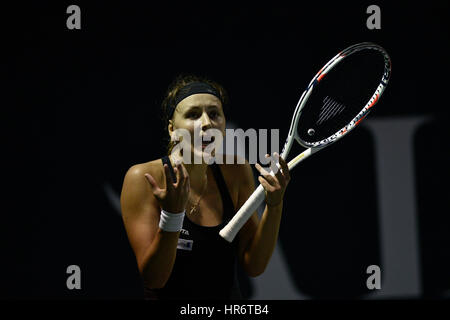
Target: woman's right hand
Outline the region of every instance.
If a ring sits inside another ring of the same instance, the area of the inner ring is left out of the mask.
[[[168,165],[164,163],[164,168],[166,183],[166,188],[162,189],[158,186],[155,179],[150,174],[146,173],[145,176],[150,185],[151,185],[153,194],[158,201],[162,209],[171,213],[179,213],[185,211],[189,195],[190,187],[189,174],[182,163],[178,162],[174,167],[174,171],[176,176],[176,183],[173,183]]]

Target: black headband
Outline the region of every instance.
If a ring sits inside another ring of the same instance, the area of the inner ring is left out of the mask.
[[[192,82],[183,87],[179,90],[169,106],[170,110],[170,114],[169,119],[172,118],[177,105],[183,100],[189,96],[195,94],[205,93],[214,95],[223,103],[220,95],[216,89],[212,86],[207,83],[203,82]]]

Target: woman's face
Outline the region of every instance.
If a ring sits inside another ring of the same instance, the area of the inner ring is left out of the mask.
[[[211,142],[211,140],[205,137],[212,137],[212,140],[215,141],[211,131],[206,131],[209,129],[217,129],[224,137],[225,133],[226,122],[221,102],[216,96],[206,93],[202,93],[189,96],[181,101],[176,107],[173,118],[169,123],[168,129],[171,136],[176,129],[185,129],[189,132],[191,139],[191,153],[201,157],[203,153],[212,148],[210,147],[206,148]],[[211,156],[214,156],[214,152],[212,152]]]

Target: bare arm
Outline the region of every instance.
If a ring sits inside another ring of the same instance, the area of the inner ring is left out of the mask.
[[[124,223],[130,243],[135,253],[139,270],[146,285],[150,288],[160,288],[164,286],[171,274],[176,256],[176,249],[180,232],[170,232],[162,231],[159,227],[159,220],[161,207],[170,212],[175,213],[183,211],[186,204],[183,202],[185,194],[189,190],[187,173],[183,167],[173,168],[177,175],[177,183],[174,187],[171,182],[166,178],[166,188],[162,189],[158,187],[154,176],[155,172],[146,172],[138,165],[129,169],[124,180],[121,196],[121,205]],[[166,170],[165,177],[169,176]]]
[[[263,174],[258,179],[266,191],[266,206],[260,221],[259,220],[256,211],[241,230],[239,237],[240,241],[239,248],[241,262],[248,275],[255,277],[263,273],[271,257],[277,241],[282,212],[284,192],[290,179],[287,166],[283,159],[279,158],[284,173],[278,172],[275,177],[271,176],[258,165],[255,167]],[[245,169],[244,179],[239,190],[239,207],[243,205],[250,195],[254,192],[255,188],[253,181],[253,174],[250,166],[247,162]]]

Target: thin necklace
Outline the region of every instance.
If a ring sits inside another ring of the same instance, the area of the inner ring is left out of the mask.
[[[207,172],[206,174],[206,183],[205,181],[204,186],[201,194],[198,199],[196,204],[193,206],[189,212],[190,215],[192,215],[198,211],[198,208],[200,201],[202,198],[206,190],[207,182]]]

